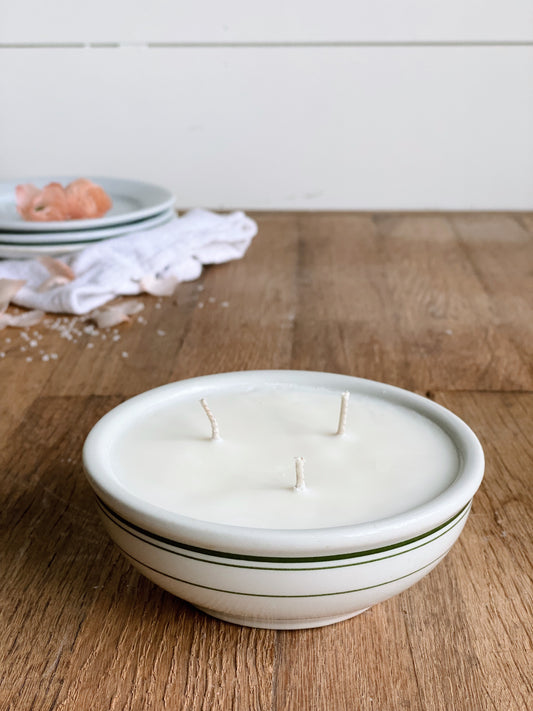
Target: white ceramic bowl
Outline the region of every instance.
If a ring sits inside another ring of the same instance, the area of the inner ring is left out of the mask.
[[[484,458],[479,440],[463,421],[438,404],[405,390],[372,381],[340,375],[299,371],[253,371],[208,376],[169,384],[128,400],[103,417],[88,435],[83,452],[85,471],[95,493],[107,532],[132,564],[150,580],[215,617],[241,625],[278,629],[318,627],[346,619],[402,591],[421,579],[444,558],[464,527],[474,495],[483,478]],[[376,396],[410,408],[432,420],[450,436],[457,449],[460,463],[456,478],[446,490],[427,503],[399,515],[368,523],[317,529],[276,530],[225,525],[198,520],[164,510],[131,494],[113,475],[109,462],[109,448],[125,414],[147,407],[181,391],[197,390],[200,381],[205,391],[257,383],[306,384]]]

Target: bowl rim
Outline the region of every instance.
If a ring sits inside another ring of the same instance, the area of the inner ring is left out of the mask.
[[[325,372],[288,370],[255,370],[220,373],[181,380],[157,387],[130,398],[112,409],[97,422],[88,434],[83,447],[83,465],[88,481],[95,493],[109,508],[134,525],[175,542],[230,553],[287,557],[322,554],[333,555],[356,551],[370,550],[408,540],[427,533],[453,518],[467,506],[481,484],[484,472],[484,454],[479,440],[467,424],[449,410],[429,399],[399,387],[349,375]],[[156,407],[164,399],[226,388],[232,385],[249,386],[258,383],[317,387],[381,397],[390,402],[405,406],[427,417],[441,427],[453,441],[458,451],[460,463],[458,475],[446,489],[430,501],[394,516],[363,523],[324,528],[302,529],[282,529],[256,528],[209,522],[166,510],[134,495],[113,476],[107,458],[113,433],[123,426],[124,417],[142,408]]]

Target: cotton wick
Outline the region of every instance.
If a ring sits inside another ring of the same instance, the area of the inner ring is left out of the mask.
[[[338,429],[336,435],[344,435],[345,433],[347,417],[348,405],[350,394],[348,391],[342,392],[341,401],[341,407],[340,411]]]
[[[221,440],[218,424],[216,419],[209,407],[205,399],[203,397],[200,402],[208,418],[211,425],[212,433],[211,440]]]
[[[296,483],[294,487],[294,491],[300,492],[304,491],[306,488],[304,477],[304,461],[305,461],[303,457],[297,457],[295,459],[296,479]]]

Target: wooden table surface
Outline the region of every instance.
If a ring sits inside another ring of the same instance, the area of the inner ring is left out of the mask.
[[[199,281],[181,284],[173,298],[145,297],[140,320],[95,335],[83,320],[50,320],[24,332],[9,328],[0,333],[2,468],[0,708],[93,711],[126,709],[249,710],[503,711],[532,708],[532,521],[533,321],[531,307],[533,263],[533,217],[529,215],[402,215],[258,213],[259,233],[243,260],[207,269]],[[277,631],[243,628],[212,619],[153,585],[134,570],[107,539],[79,461],[85,435],[100,416],[127,397],[171,381],[214,372],[266,368],[325,370],[380,380],[420,392],[453,410],[470,424],[482,441],[487,459],[486,475],[464,532],[446,559],[416,586],[348,621],[315,630]]]

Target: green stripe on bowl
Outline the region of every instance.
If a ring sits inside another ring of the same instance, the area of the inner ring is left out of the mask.
[[[448,528],[439,532],[432,538],[428,538],[421,543],[410,548],[385,555],[378,558],[373,558],[354,562],[335,565],[291,568],[286,566],[282,567],[245,565],[234,563],[212,560],[208,560],[191,555],[157,544],[149,533],[143,534],[147,537],[142,537],[128,528],[123,524],[114,519],[112,515],[100,505],[101,512],[111,523],[125,532],[129,535],[149,545],[176,556],[187,559],[214,565],[244,569],[282,571],[303,571],[333,569],[358,566],[381,561],[408,553],[431,543],[445,535],[459,524],[469,514],[469,509],[464,509]],[[241,559],[246,559],[245,555]]]
[[[406,574],[393,579],[372,585],[353,589],[323,593],[292,595],[287,595],[260,593],[250,593],[225,589],[221,589],[192,582],[173,576],[147,565],[134,557],[117,545],[126,558],[138,565],[169,579],[198,588],[233,595],[252,597],[275,598],[308,598],[325,597],[350,594],[369,590],[381,587],[403,580],[424,570],[436,564],[445,557],[451,548],[451,546],[442,554],[430,562],[419,568]]]
[[[440,525],[416,537],[378,548],[337,555],[300,557],[260,556],[233,553],[204,548],[187,544],[156,534],[129,521],[112,509],[101,499],[97,497],[100,507],[104,512],[131,529],[151,539],[182,550],[225,559],[269,563],[313,563],[346,560],[364,557],[377,554],[386,553],[422,540],[442,530],[467,513],[471,503],[471,500],[456,514]]]

